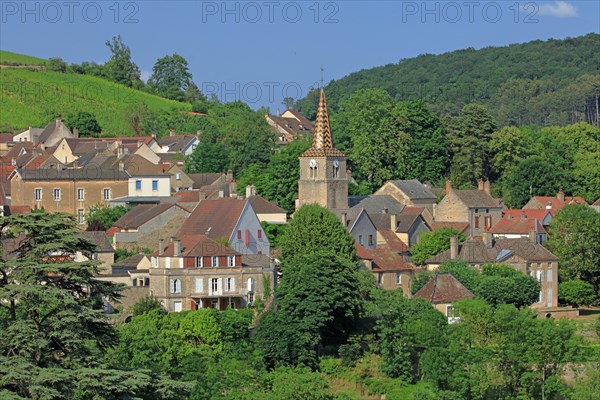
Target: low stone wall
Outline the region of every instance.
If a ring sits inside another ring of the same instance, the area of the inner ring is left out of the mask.
[[[574,308],[570,307],[560,307],[556,308],[544,308],[536,309],[537,314],[538,318],[547,318],[562,319],[564,318],[569,319],[573,319],[579,317],[579,309]]]

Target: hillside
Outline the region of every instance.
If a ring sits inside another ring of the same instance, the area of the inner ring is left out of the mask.
[[[45,126],[56,114],[64,117],[78,111],[86,111],[92,113],[101,125],[103,133],[111,135],[122,134],[133,134],[130,118],[133,109],[143,109],[156,114],[160,114],[174,109],[191,110],[191,105],[173,101],[89,75],[55,72],[44,70],[39,71],[15,68],[0,69],[0,96],[1,100],[0,117],[0,132],[19,132],[30,126]],[[44,60],[18,54],[2,51],[0,57],[4,65],[41,65]]]
[[[467,102],[478,102],[488,106],[501,125],[512,124],[518,125],[535,124],[542,125],[575,123],[585,119],[587,114],[596,112],[595,96],[600,95],[600,34],[589,34],[584,36],[562,40],[535,41],[502,47],[489,47],[478,50],[471,48],[438,55],[425,54],[414,58],[402,60],[398,63],[355,72],[326,86],[328,102],[334,111],[339,108],[340,102],[359,89],[368,88],[384,89],[397,100],[425,99],[436,113],[456,115]],[[312,91],[308,96],[297,103],[298,110],[311,118],[315,116],[317,93]]]

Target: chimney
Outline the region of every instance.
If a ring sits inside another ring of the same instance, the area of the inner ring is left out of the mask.
[[[560,192],[558,192],[556,197],[562,202],[566,201],[565,200],[565,196],[564,192],[561,187],[559,191]]]
[[[553,208],[552,206],[552,202],[548,200],[546,203],[546,208],[547,210],[551,210]]]
[[[456,236],[452,236],[450,239],[450,259],[455,260],[453,259],[457,259],[458,253],[458,237]]]
[[[79,138],[79,132],[77,128],[73,128],[73,137],[75,138]]]
[[[175,136],[176,134],[176,130],[174,129],[170,129],[169,131],[169,135],[171,136]]]
[[[479,191],[483,191],[484,189],[484,182],[482,178],[480,178],[480,180],[478,182],[478,189]]]
[[[246,198],[248,198],[256,195],[256,187],[253,185],[249,185],[247,186],[246,187]]]
[[[450,180],[446,180],[446,195],[449,194],[452,189],[452,184]]]
[[[159,244],[158,247],[159,245],[158,253],[159,255],[163,255],[164,251],[164,240],[162,239],[159,240]]]
[[[55,123],[56,121],[56,126],[60,126],[62,123],[62,121],[60,117],[57,117]]]
[[[181,241],[177,239],[174,239],[173,242],[173,256],[176,257],[181,255]]]
[[[397,226],[397,218],[396,214],[390,214],[390,229],[394,232],[396,232]]]
[[[228,170],[226,174],[226,179],[228,182],[232,182],[233,180],[233,172],[232,170]]]
[[[521,212],[520,214],[520,218],[521,220],[525,220],[526,219],[526,215],[525,212]]]
[[[491,196],[491,184],[489,179],[488,177],[484,183],[484,190],[487,194]]]
[[[528,237],[531,243],[537,243],[537,235],[535,229],[535,228],[529,231]]]
[[[485,246],[485,248],[490,249],[493,247],[493,237],[491,233],[486,231],[484,233],[482,238]]]
[[[347,227],[347,213],[343,212],[340,216],[340,220],[343,226],[346,227]]]
[[[508,213],[506,216],[506,217],[508,220],[512,220],[513,216],[512,213]]]
[[[389,211],[387,207],[385,207],[382,209],[382,213],[384,214],[388,214]]]

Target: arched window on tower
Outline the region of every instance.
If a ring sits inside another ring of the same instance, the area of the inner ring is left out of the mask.
[[[318,179],[318,165],[316,161],[317,160],[310,160],[309,165],[309,175],[311,179]]]

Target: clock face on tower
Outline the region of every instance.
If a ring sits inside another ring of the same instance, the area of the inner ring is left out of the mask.
[[[333,165],[336,169],[337,168],[339,167],[339,162],[338,160],[334,160]]]
[[[311,168],[315,168],[317,167],[317,163],[316,160],[312,159],[309,162],[310,169]]]

